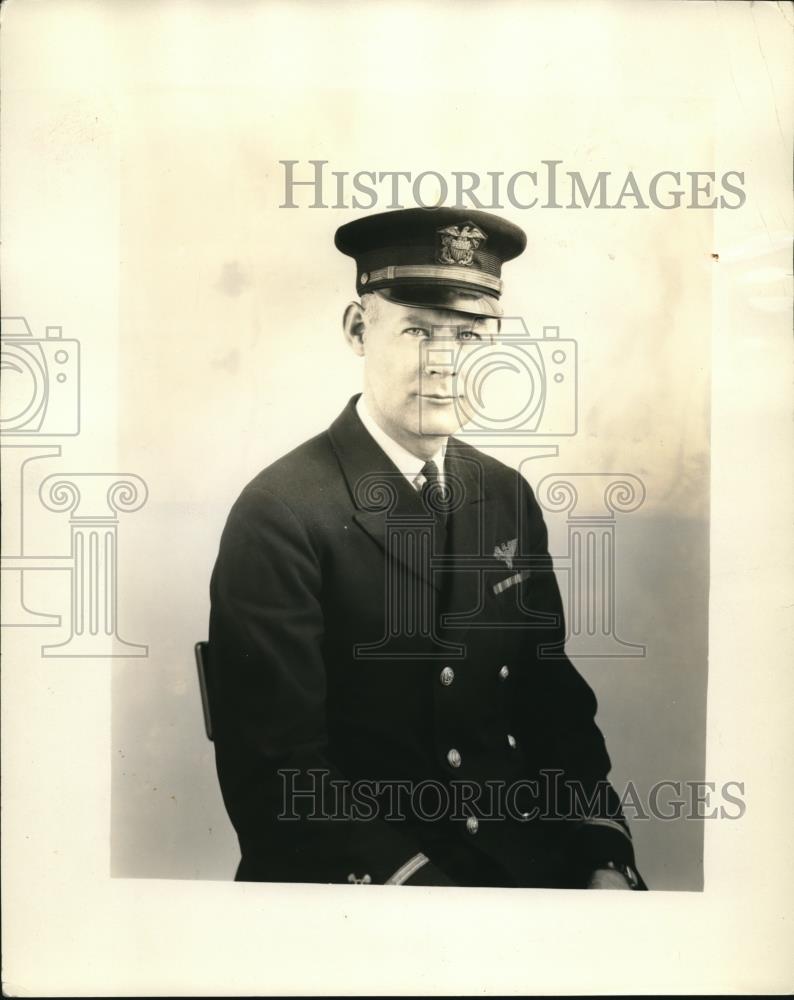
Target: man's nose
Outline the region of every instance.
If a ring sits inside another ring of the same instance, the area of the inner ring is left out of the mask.
[[[434,330],[433,338],[424,345],[424,370],[428,375],[432,374],[448,376],[455,375],[458,363],[458,356],[459,352],[455,336],[453,331],[446,333]]]

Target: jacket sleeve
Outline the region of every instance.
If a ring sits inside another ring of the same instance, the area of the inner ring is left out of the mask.
[[[542,805],[561,820],[572,870],[579,884],[584,884],[589,874],[609,861],[635,866],[632,838],[617,794],[608,779],[611,763],[602,734],[595,721],[597,702],[593,691],[564,652],[566,630],[560,593],[548,548],[548,533],[541,511],[530,485],[520,477],[523,516],[521,550],[537,560],[522,588],[522,599],[527,610],[544,616],[544,624],[527,630],[525,654],[520,675],[521,693],[514,706],[515,724],[539,769],[547,772],[540,785],[553,793]]]
[[[254,881],[347,882],[452,884],[401,830],[372,815],[371,800],[337,794],[344,778],[329,754],[326,720],[326,673],[322,650],[324,622],[321,600],[322,582],[320,565],[305,526],[285,503],[265,489],[249,485],[234,505],[226,523],[210,585],[211,607],[209,633],[211,696],[217,771],[225,804],[239,839],[243,859],[236,878]]]

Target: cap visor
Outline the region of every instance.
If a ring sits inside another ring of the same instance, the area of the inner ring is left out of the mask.
[[[403,285],[372,289],[392,301],[403,304],[445,309],[466,314],[500,318],[504,314],[497,297],[476,293],[453,286],[444,286],[435,284],[425,285]],[[363,288],[362,294],[368,290]]]

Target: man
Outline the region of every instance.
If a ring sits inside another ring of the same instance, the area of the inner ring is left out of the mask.
[[[242,848],[238,880],[509,886],[645,888],[635,869],[631,838],[607,775],[611,764],[594,718],[596,698],[563,652],[564,621],[541,512],[528,483],[517,472],[453,436],[473,413],[473,391],[459,376],[468,352],[485,349],[499,337],[501,265],[522,252],[527,240],[521,229],[489,213],[415,209],[373,215],[345,225],[336,234],[337,248],[356,259],[358,301],[344,311],[345,340],[364,363],[364,392],[351,400],[330,428],[267,467],[242,491],[227,520],[211,584],[210,659],[217,768],[224,799]]]

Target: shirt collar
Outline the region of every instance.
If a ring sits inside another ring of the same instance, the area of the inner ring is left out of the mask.
[[[357,401],[356,410],[365,427],[377,443],[402,474],[406,477],[411,485],[415,484],[416,477],[420,474],[426,460],[414,455],[397,442],[380,427],[371,415],[362,394]],[[439,474],[443,479],[443,466],[446,449],[446,439],[438,451],[432,458],[439,470]]]

